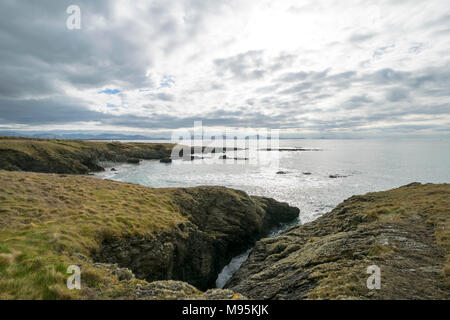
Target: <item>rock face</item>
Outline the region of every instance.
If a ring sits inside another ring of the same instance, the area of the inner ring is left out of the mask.
[[[352,197],[342,203],[329,213],[308,224],[292,227],[276,238],[259,240],[249,258],[234,275],[226,287],[250,298],[263,299],[450,299],[450,184],[436,185],[415,183],[397,189]],[[367,268],[373,264],[380,268],[381,289],[372,291],[367,288]]]
[[[98,252],[94,255],[96,260],[109,263],[117,263],[121,266],[131,269],[137,277],[148,281],[165,280],[171,279],[185,281],[203,290],[213,287],[218,274],[221,270],[233,257],[249,248],[259,239],[281,224],[294,220],[299,215],[299,210],[284,203],[280,203],[272,199],[260,197],[252,197],[241,191],[233,190],[221,187],[199,187],[195,188],[171,189],[171,198],[179,207],[182,214],[188,218],[188,222],[178,225],[178,229],[157,234],[150,237],[129,237],[125,239],[109,239],[103,242]]]

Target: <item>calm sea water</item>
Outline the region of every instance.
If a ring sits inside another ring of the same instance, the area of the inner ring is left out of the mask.
[[[309,222],[329,211],[342,201],[352,195],[395,188],[413,182],[428,182],[437,183],[450,182],[450,140],[307,140],[294,139],[279,141],[280,147],[292,147],[317,148],[322,151],[259,151],[257,156],[263,158],[279,156],[279,168],[274,168],[241,164],[230,165],[218,164],[203,164],[201,160],[187,161],[177,160],[170,164],[164,164],[157,161],[143,161],[140,165],[122,164],[109,164],[118,170],[113,172],[108,170],[97,175],[103,178],[119,181],[135,183],[151,187],[184,187],[204,185],[219,185],[243,190],[252,195],[268,196],[300,208],[300,223]],[[330,178],[330,175],[339,175],[344,177]],[[287,174],[276,174],[277,171],[285,171]]]
[[[97,175],[103,178],[135,183],[151,187],[184,187],[204,185],[219,185],[243,190],[252,195],[268,196],[300,208],[299,224],[309,222],[329,211],[341,202],[352,195],[395,188],[413,182],[450,183],[450,140],[279,140],[280,147],[320,149],[322,151],[259,151],[255,156],[261,159],[269,159],[279,155],[279,168],[254,165],[244,165],[204,164],[201,160],[187,161],[177,160],[170,164],[164,164],[157,161],[143,161],[140,165],[122,164],[108,164],[115,167],[117,171],[108,170]],[[216,286],[221,289],[247,258],[251,249],[231,260],[218,276]],[[338,178],[330,178],[330,174],[342,176]],[[282,170],[287,174],[276,174]]]

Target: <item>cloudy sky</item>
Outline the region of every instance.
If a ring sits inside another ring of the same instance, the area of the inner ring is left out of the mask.
[[[56,0],[25,1],[1,0],[0,8],[0,130],[94,130],[114,132],[164,133],[179,128],[192,127],[194,120],[202,120],[204,126],[219,128],[279,128],[284,135],[304,137],[325,136],[334,137],[408,135],[450,135],[450,0],[335,1],[195,0],[100,1]],[[81,30],[69,30],[66,25],[68,5],[77,4],[81,10]]]

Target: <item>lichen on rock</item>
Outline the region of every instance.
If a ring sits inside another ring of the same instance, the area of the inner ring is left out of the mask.
[[[293,227],[275,238],[258,241],[249,258],[233,276],[226,287],[252,298],[263,299],[450,299],[449,277],[450,253],[449,229],[450,225],[450,185],[419,184],[415,183],[397,189],[351,197],[342,203],[329,213],[310,223]],[[372,265],[380,266],[381,274],[381,289],[369,290],[366,283],[369,276],[366,269]]]

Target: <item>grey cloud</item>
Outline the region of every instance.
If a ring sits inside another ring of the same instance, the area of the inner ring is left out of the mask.
[[[328,76],[327,79],[329,81],[346,80],[353,78],[357,73],[354,71],[346,71],[348,72],[344,72]]]
[[[280,94],[296,94],[304,92],[306,90],[310,89],[313,85],[313,83],[311,82],[302,82],[287,89],[280,91]]]
[[[395,71],[395,70],[388,68],[377,71],[369,76],[371,81],[378,84],[384,84],[396,82],[400,82],[406,79],[407,79],[408,75],[406,72]]]
[[[344,103],[343,107],[346,109],[355,109],[373,102],[373,100],[366,95],[361,95],[359,96],[354,96],[347,100],[346,103]]]
[[[217,69],[217,75],[222,76],[229,74],[232,76],[241,80],[249,80],[262,78],[265,74],[263,59],[263,51],[254,50],[239,54],[231,57],[218,59],[214,60],[214,63]]]
[[[394,85],[398,85],[407,90],[418,93],[419,92],[426,95],[431,90],[435,96],[439,90],[439,96],[450,96],[450,70],[443,70],[439,68],[428,68],[414,72],[397,71],[389,68],[386,68],[370,74],[364,74],[356,81],[363,82],[368,82],[378,86]]]
[[[147,128],[151,129],[164,128],[170,129],[185,128],[193,127],[194,121],[202,120],[204,126],[218,126],[258,128],[263,123],[265,127],[275,128],[279,128],[281,123],[290,123],[291,115],[287,114],[273,115],[268,115],[258,112],[228,111],[217,111],[194,116],[184,117],[153,113],[151,117],[147,117],[128,115],[119,117],[109,118],[104,121],[104,124],[124,126],[130,126],[138,128]]]
[[[356,33],[352,35],[351,35],[349,39],[349,41],[354,43],[363,42],[371,39],[375,37],[377,35],[373,33]]]
[[[221,90],[225,88],[225,85],[223,83],[213,82],[212,84],[211,82],[211,86],[210,89],[213,90]]]
[[[55,97],[48,99],[37,99],[21,100],[0,98],[0,120],[4,123],[33,124],[33,125],[52,124],[61,124],[77,122],[96,121],[100,121],[110,116],[102,113],[90,110],[82,101],[65,97]]]
[[[268,68],[271,72],[277,71],[291,66],[296,59],[297,59],[297,55],[285,53],[282,53],[272,61]]]
[[[292,72],[284,74],[280,79],[280,81],[287,82],[291,82],[305,80],[309,75],[309,73],[301,71],[299,72]]]
[[[294,82],[308,79],[311,80],[320,80],[325,79],[330,70],[331,69],[327,69],[322,71],[317,72],[313,71],[307,72],[303,71],[295,72],[291,72],[283,74],[278,80],[278,81],[285,82]]]
[[[408,52],[412,54],[418,54],[422,51],[424,46],[423,43],[418,43],[420,44],[416,44],[412,46],[408,49]]]
[[[396,102],[400,101],[405,100],[409,97],[409,92],[406,90],[402,88],[393,88],[388,91],[386,96],[387,100],[392,102]]]
[[[166,55],[170,55],[174,49],[194,38],[203,20],[203,12],[199,11],[193,22],[185,22],[182,29],[173,12],[172,7],[175,2],[168,1],[153,4],[148,12],[140,12],[135,20],[152,21],[145,29],[135,21],[125,21],[120,24],[112,23],[113,19],[111,8],[114,2],[105,0],[97,1],[80,0],[75,3],[81,7],[81,30],[68,30],[65,24],[67,17],[66,8],[74,2],[67,0],[56,1],[43,0],[37,5],[32,1],[5,1],[1,3],[0,18],[0,38],[2,45],[0,52],[0,70],[15,73],[14,67],[20,67],[33,77],[29,77],[21,71],[10,76],[11,83],[28,82],[22,91],[16,86],[2,84],[1,94],[5,96],[21,96],[26,89],[39,91],[43,94],[52,94],[56,90],[51,81],[67,82],[82,89],[103,86],[109,83],[120,81],[123,85],[122,89],[131,89],[155,86],[145,74],[149,66],[154,64],[154,58],[151,49],[157,46],[164,48]],[[100,16],[108,25],[108,29],[92,27]],[[190,2],[185,6],[197,4],[194,0]]]
[[[256,88],[254,91],[256,93],[267,93],[276,91],[280,86],[280,84],[273,84],[271,85],[265,86]]]
[[[175,97],[174,95],[169,93],[165,93],[161,92],[162,93],[153,94],[149,94],[145,96],[152,98],[151,99],[163,101],[175,101]]]
[[[395,44],[393,44],[391,45],[378,48],[373,52],[372,57],[374,59],[380,58],[382,56],[387,54],[392,51],[395,47]]]

